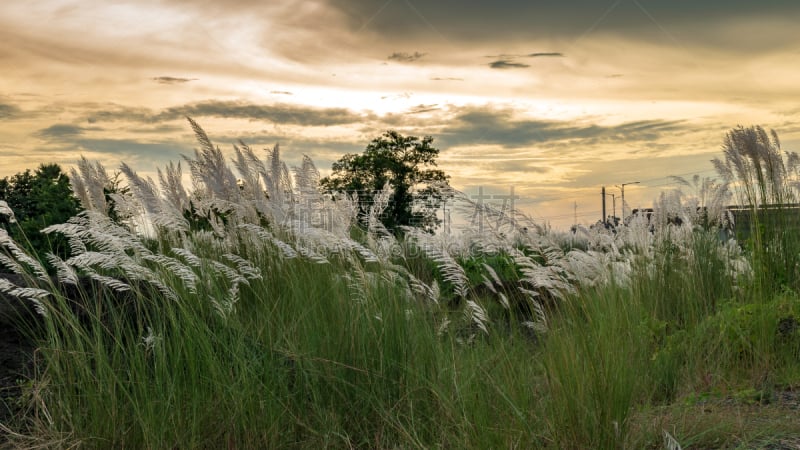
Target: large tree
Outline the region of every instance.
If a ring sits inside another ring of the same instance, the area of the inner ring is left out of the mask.
[[[437,185],[446,184],[449,178],[443,171],[435,168],[439,150],[432,146],[433,138],[428,136],[421,139],[414,136],[404,136],[395,131],[387,131],[381,136],[372,140],[362,154],[347,154],[332,165],[333,173],[320,181],[321,187],[328,192],[345,192],[357,194],[362,213],[368,211],[376,195],[388,183],[394,189],[388,205],[380,220],[388,230],[397,232],[400,226],[414,226],[433,231],[439,222],[436,216],[436,211],[440,205],[442,197]]]
[[[0,200],[4,200],[13,211],[15,222],[6,216],[0,215],[0,227],[4,227],[15,240],[38,254],[44,260],[44,252],[51,251],[62,256],[66,255],[66,244],[61,238],[42,234],[40,230],[50,225],[66,222],[70,218],[79,213],[81,209],[78,200],[74,195],[68,178],[58,164],[42,164],[34,173],[28,170],[0,180]]]

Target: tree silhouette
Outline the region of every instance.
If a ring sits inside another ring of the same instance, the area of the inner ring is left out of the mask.
[[[398,232],[400,226],[416,226],[432,232],[440,221],[436,218],[436,211],[442,202],[442,195],[436,184],[446,184],[449,178],[443,171],[436,169],[436,158],[440,151],[432,146],[433,138],[428,136],[421,139],[414,136],[404,136],[395,131],[387,131],[381,136],[371,141],[362,154],[347,154],[332,165],[333,173],[320,181],[321,188],[328,192],[345,192],[357,194],[362,214],[367,212],[377,193],[388,183],[392,186],[393,191],[380,222],[389,230]]]

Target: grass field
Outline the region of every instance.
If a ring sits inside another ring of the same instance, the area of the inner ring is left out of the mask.
[[[22,382],[21,414],[4,426],[10,446],[49,448],[702,448],[796,448],[800,431],[796,389],[800,389],[800,306],[798,266],[800,231],[772,223],[756,223],[747,242],[720,237],[725,213],[696,195],[662,196],[653,220],[638,219],[614,232],[581,228],[569,233],[520,226],[518,220],[495,221],[497,228],[466,230],[457,235],[429,235],[410,229],[400,238],[384,232],[373,220],[381,210],[370,210],[360,229],[354,207],[344,197],[335,202],[291,185],[277,187],[294,195],[292,202],[276,203],[279,194],[265,189],[228,189],[216,182],[233,173],[209,141],[190,163],[196,188],[188,193],[168,180],[182,177],[177,166],[168,168],[160,187],[128,170],[129,192],[113,197],[117,221],[109,219],[109,207],[91,194],[98,173],[84,160],[79,174],[85,214],[46,231],[66,237],[72,256],[38,261],[5,235],[2,265],[27,278],[26,288],[3,284],[2,291],[36,307],[40,325],[20,324],[37,342],[32,378]],[[753,209],[792,192],[790,176],[759,181],[736,175],[736,159],[727,158],[730,179],[715,188],[750,199]],[[320,205],[322,215],[296,209],[307,204]],[[682,225],[669,224],[669,216],[680,215]],[[190,201],[197,214],[183,214]]]

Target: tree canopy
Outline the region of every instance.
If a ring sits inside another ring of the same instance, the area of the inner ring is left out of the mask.
[[[13,224],[9,217],[0,215],[0,227],[4,227],[15,240],[41,256],[48,251],[64,256],[66,252],[66,248],[58,237],[50,238],[39,231],[52,224],[63,223],[81,211],[79,202],[73,194],[69,179],[58,164],[42,164],[32,173],[29,169],[10,177],[0,179],[0,200],[4,200],[13,211],[16,220]]]
[[[432,146],[433,138],[428,136],[421,139],[414,136],[404,136],[395,131],[387,131],[381,136],[372,140],[362,154],[347,154],[332,165],[333,173],[320,181],[320,185],[326,192],[345,192],[357,194],[362,214],[367,212],[376,195],[388,182],[393,189],[388,205],[381,218],[381,223],[389,230],[396,232],[400,226],[414,226],[433,231],[440,221],[436,218],[436,212],[443,198],[435,185],[448,182],[449,177],[441,170],[435,169],[439,150]]]

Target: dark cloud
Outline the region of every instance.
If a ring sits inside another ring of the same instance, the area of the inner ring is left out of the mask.
[[[125,130],[127,132],[139,134],[165,134],[186,131],[187,129],[185,124],[178,125],[164,124],[157,124],[159,125],[146,126],[126,127]]]
[[[86,129],[79,126],[68,124],[56,124],[40,130],[35,133],[36,136],[45,139],[67,139],[74,138],[83,134]]]
[[[12,118],[19,115],[21,111],[17,106],[13,105],[0,103],[0,119],[5,119]]]
[[[429,79],[432,81],[464,81],[464,79],[463,78],[451,77],[434,77]]]
[[[186,145],[175,144],[174,142],[143,142],[135,140],[119,139],[79,139],[74,142],[80,146],[82,150],[94,152],[118,155],[124,158],[129,158],[133,160],[159,161],[163,162],[175,160],[179,159],[181,154],[190,154],[193,147]]]
[[[564,57],[564,54],[559,52],[538,52],[534,53],[531,53],[525,56],[534,58],[543,57]]]
[[[281,156],[290,166],[301,163],[303,155],[309,155],[319,170],[329,169],[332,163],[348,153],[358,153],[362,152],[370,140],[378,136],[381,132],[360,136],[356,134],[344,141],[327,138],[310,138],[301,134],[274,132],[267,130],[230,134],[220,134],[207,130],[213,143],[225,151],[241,141],[253,148],[259,156],[266,157],[266,150],[271,150],[275,144],[279,144],[281,149]],[[265,149],[262,153],[258,149]]]
[[[180,84],[188,82],[198,80],[195,78],[183,78],[177,77],[164,76],[160,77],[155,77],[151,79],[160,84]]]
[[[116,121],[127,121],[143,123],[154,123],[172,120],[179,120],[188,116],[196,118],[208,117],[246,119],[254,121],[261,120],[275,123],[305,126],[320,126],[343,125],[363,122],[374,118],[374,115],[363,115],[344,108],[319,108],[281,103],[267,104],[260,104],[238,101],[215,101],[211,100],[195,103],[172,107],[159,111],[155,111],[145,108],[132,108],[115,105],[108,109],[101,109],[93,112],[86,118],[89,123]]]
[[[506,59],[497,60],[492,62],[488,64],[490,68],[495,69],[507,69],[522,68],[526,68],[531,67],[527,64],[521,63]]]
[[[506,60],[521,58],[531,58],[564,57],[564,54],[559,52],[533,52],[535,53],[521,54],[507,54],[505,53],[493,55],[488,55],[485,57],[490,58]]]
[[[442,109],[436,104],[429,104],[431,105],[420,104],[408,110],[406,114],[416,114],[434,111]]]
[[[572,41],[593,33],[611,33],[662,42],[666,39],[685,42],[704,38],[714,27],[739,19],[765,20],[771,18],[799,17],[800,3],[794,0],[767,0],[756,2],[749,0],[684,0],[660,1],[652,0],[626,1],[566,0],[555,2],[535,2],[519,0],[440,0],[428,2],[414,1],[326,0],[346,18],[348,26],[354,31],[366,30],[389,41],[416,42],[448,41],[503,42],[513,38],[519,40],[539,39]],[[735,37],[744,44],[754,38],[745,34]],[[730,46],[730,42],[719,41],[715,44]]]
[[[415,52],[413,53],[399,52],[395,52],[387,57],[388,60],[402,62],[413,62],[418,60],[424,57],[426,53]]]
[[[541,161],[528,159],[499,159],[490,162],[490,168],[499,172],[505,175],[513,173],[530,174],[545,174],[551,172],[553,168],[541,165]]]
[[[455,111],[454,117],[439,135],[446,144],[452,146],[483,144],[494,144],[509,148],[519,148],[538,144],[575,141],[585,145],[591,145],[607,142],[616,142],[653,141],[668,133],[674,133],[683,129],[683,123],[679,121],[651,120],[630,122],[608,126],[593,124],[582,124],[563,121],[516,119],[514,110],[474,107],[466,107]]]
[[[289,91],[286,91],[274,90],[269,92],[272,94],[283,95],[293,95],[293,93]]]
[[[198,103],[165,109],[156,116],[155,120],[172,120],[188,116],[197,117],[239,118],[253,120],[262,120],[282,124],[288,124],[304,126],[327,126],[357,123],[366,120],[365,116],[356,113],[344,108],[318,108],[277,103],[269,105],[265,105],[234,101],[207,101]]]
[[[90,104],[83,107],[92,111],[86,118],[86,121],[91,124],[99,122],[106,122],[127,121],[145,123],[149,123],[155,121],[155,113],[150,109],[139,107],[130,107],[118,105],[102,105]]]

